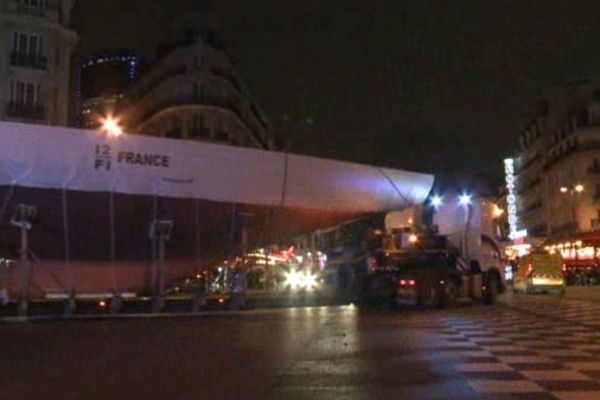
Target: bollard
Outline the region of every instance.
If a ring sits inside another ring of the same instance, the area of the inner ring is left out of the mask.
[[[197,312],[201,311],[202,308],[206,307],[207,303],[206,296],[205,296],[203,291],[198,291],[195,295],[193,299],[192,306],[192,312]]]
[[[18,316],[21,317],[27,317],[28,313],[28,303],[27,299],[23,299],[23,298],[19,300],[18,305]]]
[[[163,297],[159,296],[158,297],[154,296],[152,300],[152,312],[157,314],[162,312],[164,310],[165,302]]]
[[[110,313],[111,315],[115,315],[119,314],[120,311],[122,306],[122,298],[120,294],[118,293],[114,293],[111,300],[110,307]]]
[[[66,318],[72,317],[76,312],[77,303],[76,302],[76,295],[75,290],[71,290],[67,299],[65,303],[64,314]]]

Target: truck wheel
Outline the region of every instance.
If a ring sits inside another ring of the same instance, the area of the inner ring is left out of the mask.
[[[436,293],[435,288],[429,287],[422,291],[419,295],[418,304],[419,309],[427,309],[432,308],[438,305],[438,297]]]
[[[497,276],[494,274],[490,274],[487,279],[486,292],[484,299],[485,304],[495,304],[497,300],[498,294],[498,286],[499,284]]]
[[[524,293],[524,294],[528,294],[528,295],[533,293],[533,288],[531,283],[528,279],[525,284]]]
[[[452,307],[456,305],[458,294],[458,290],[456,286],[452,280],[448,280],[445,284],[442,290],[442,308],[447,306]]]

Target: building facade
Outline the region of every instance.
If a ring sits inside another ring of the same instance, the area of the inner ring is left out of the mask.
[[[139,56],[130,51],[122,50],[118,51],[107,52],[91,56],[82,61],[76,70],[75,87],[76,124],[80,128],[95,129],[99,127],[103,118],[114,115],[119,114],[126,102],[126,97],[133,84],[138,80],[142,63]]]
[[[140,79],[134,86],[129,96],[129,107],[119,116],[126,132],[151,135],[163,137],[202,140],[225,143],[233,145],[269,149],[274,149],[278,147],[270,125],[264,114],[240,78],[229,55],[215,39],[215,33],[206,31],[200,34],[195,34],[168,50]]]
[[[69,96],[71,60],[73,50],[78,38],[76,33],[69,28],[71,9],[75,0],[0,0],[0,119],[14,121],[55,125],[67,125],[69,118]]]
[[[559,89],[540,102],[534,114],[525,125],[520,135],[520,150],[515,161],[518,223],[528,230],[529,235],[551,238],[565,237],[573,234],[600,230],[600,89],[588,83],[582,83]]]

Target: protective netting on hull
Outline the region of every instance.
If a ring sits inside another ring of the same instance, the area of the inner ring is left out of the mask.
[[[22,239],[20,229],[10,222],[20,204],[34,206],[37,212],[27,239],[32,261],[30,295],[42,295],[49,290],[143,290],[151,280],[149,264],[156,259],[156,242],[149,237],[152,221],[169,220],[173,224],[166,252],[167,280],[197,271],[223,258],[265,243],[284,243],[299,234],[309,232],[368,214],[398,209],[423,202],[432,187],[433,177],[429,175],[296,155],[219,145],[128,135],[114,139],[99,132],[6,123],[0,123],[0,258],[18,259]],[[19,281],[19,263],[3,272],[3,281],[14,291]]]

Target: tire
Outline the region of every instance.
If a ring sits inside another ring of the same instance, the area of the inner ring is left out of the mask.
[[[419,296],[418,303],[418,307],[421,309],[428,309],[433,308],[439,305],[439,298],[434,287],[430,285],[427,289],[417,295]]]
[[[442,292],[441,299],[441,307],[452,307],[456,305],[457,301],[458,293],[458,289],[454,283],[450,278],[445,285]]]

